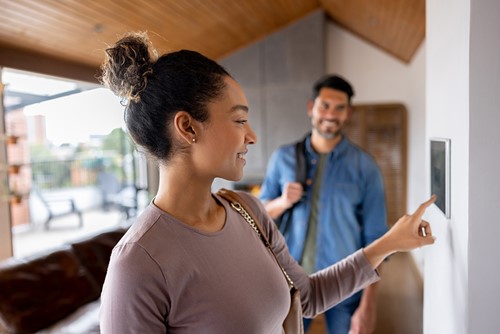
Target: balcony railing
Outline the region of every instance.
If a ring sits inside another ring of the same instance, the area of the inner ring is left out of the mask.
[[[90,186],[97,185],[99,172],[105,171],[110,172],[116,175],[119,180],[124,180],[122,169],[116,165],[104,164],[102,158],[86,158],[84,159],[61,160],[47,161],[38,161],[30,163],[32,178],[32,185],[39,189],[56,189]]]

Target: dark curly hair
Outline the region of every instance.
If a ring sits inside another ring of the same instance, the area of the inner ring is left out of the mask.
[[[218,97],[225,86],[224,78],[231,75],[221,65],[197,52],[188,50],[182,50],[165,54],[156,60],[156,52],[153,48],[146,33],[128,33],[106,51],[106,59],[102,66],[101,82],[117,95],[126,101],[125,122],[129,132],[134,142],[160,161],[167,161],[175,150],[171,135],[168,130],[176,111],[185,111],[198,121],[203,122],[208,120],[208,111],[205,105]]]

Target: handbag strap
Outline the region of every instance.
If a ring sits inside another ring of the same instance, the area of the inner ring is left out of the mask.
[[[257,234],[264,244],[269,250],[275,259],[282,272],[291,288],[295,288],[295,284],[286,271],[280,263],[269,242],[267,238],[266,234],[264,234],[260,226],[257,222],[253,217],[255,217],[252,210],[245,202],[237,193],[227,189],[222,188],[216,193],[230,202],[231,207],[241,215],[247,222]]]

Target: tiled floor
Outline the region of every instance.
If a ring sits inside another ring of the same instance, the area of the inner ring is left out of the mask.
[[[44,230],[41,225],[30,228],[19,230],[13,233],[13,241],[14,257],[21,257],[37,253],[49,248],[56,247],[70,241],[81,239],[88,235],[96,233],[100,230],[104,230],[123,223],[123,217],[121,213],[117,211],[112,211],[106,212],[97,210],[83,212],[83,227],[79,229],[77,216],[66,216],[55,219],[51,222],[49,230]]]

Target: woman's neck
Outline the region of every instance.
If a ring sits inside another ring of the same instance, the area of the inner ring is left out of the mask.
[[[160,167],[159,178],[159,187],[154,200],[154,204],[180,221],[186,224],[205,231],[216,231],[223,227],[224,219],[221,223],[221,212],[225,219],[225,212],[223,207],[216,201],[211,192],[211,180],[202,180],[185,168],[177,168],[174,166],[164,167]]]

